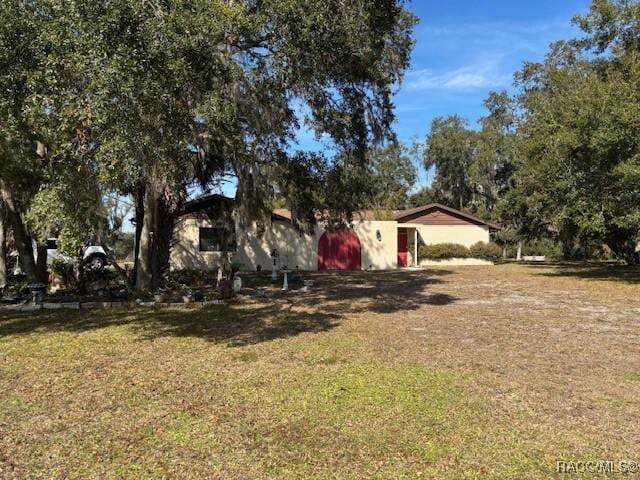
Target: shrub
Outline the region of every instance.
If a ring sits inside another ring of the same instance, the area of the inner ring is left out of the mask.
[[[76,264],[73,260],[62,258],[55,258],[49,267],[50,272],[59,278],[65,288],[72,289],[78,288],[76,270]]]
[[[545,256],[547,260],[553,261],[563,259],[563,253],[561,244],[548,239],[538,239],[536,240],[525,241],[522,251],[522,256]]]
[[[113,246],[114,252],[116,259],[121,260],[125,260],[133,257],[134,246],[135,242],[135,235],[132,233],[122,233],[115,241]]]
[[[470,257],[474,258],[487,260],[491,261],[495,261],[499,260],[502,256],[502,251],[501,247],[494,243],[478,242],[470,247]]]
[[[443,244],[422,245],[419,249],[419,259],[438,260],[442,260],[454,258],[469,258],[469,250],[464,245],[449,243],[441,243]]]
[[[117,273],[113,269],[106,268],[99,270],[85,269],[83,279],[84,284],[87,285],[98,283],[104,284],[106,286],[117,282],[120,278]]]
[[[169,280],[170,282],[188,286],[195,286],[202,285],[205,280],[206,274],[212,272],[207,272],[203,270],[197,269],[179,269],[175,270],[172,270],[169,275]]]

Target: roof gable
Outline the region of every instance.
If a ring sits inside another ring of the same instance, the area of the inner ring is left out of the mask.
[[[429,225],[471,225],[486,226],[494,230],[501,229],[498,225],[488,222],[469,214],[438,203],[433,203],[407,210],[399,211],[394,214],[395,220],[399,223],[419,223]]]

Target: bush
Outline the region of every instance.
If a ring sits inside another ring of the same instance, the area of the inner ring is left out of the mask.
[[[98,283],[104,284],[106,286],[117,282],[120,278],[117,273],[113,269],[105,268],[101,270],[85,269],[83,276],[83,282],[85,286]]]
[[[459,244],[447,243],[441,243],[443,244],[422,245],[419,249],[419,259],[438,260],[442,260],[454,258],[468,258],[470,251],[464,246]]]
[[[119,236],[115,241],[113,247],[115,256],[117,260],[126,260],[133,257],[133,253],[135,241],[135,235],[132,233],[124,233]]]
[[[78,286],[77,281],[76,263],[69,259],[61,258],[55,258],[49,267],[49,271],[60,279],[62,285],[66,288],[75,290]]]
[[[214,274],[216,272],[210,272],[199,269],[180,269],[176,270],[172,270],[169,275],[169,282],[189,286],[201,286],[205,281],[206,277]]]
[[[490,243],[479,242],[470,247],[470,257],[480,259],[491,261],[495,261],[499,260],[502,256],[502,251],[501,247],[494,243],[490,242]]]
[[[522,252],[522,256],[545,256],[546,260],[553,261],[559,260],[563,258],[563,253],[561,244],[548,239],[539,239],[535,240],[525,241]]]

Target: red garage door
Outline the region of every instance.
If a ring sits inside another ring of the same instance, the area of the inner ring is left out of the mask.
[[[361,269],[361,245],[358,236],[353,230],[346,229],[343,229],[332,232],[326,232],[321,236],[318,246],[318,270],[357,270]]]

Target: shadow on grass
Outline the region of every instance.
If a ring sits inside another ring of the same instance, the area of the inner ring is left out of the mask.
[[[640,266],[631,266],[615,264],[597,263],[588,263],[564,263],[551,265],[527,265],[526,268],[536,274],[551,277],[569,277],[592,280],[609,281],[632,284],[640,284]],[[536,273],[535,270],[543,270]]]
[[[309,274],[309,278],[314,280],[315,284],[314,290],[308,296],[308,304],[324,305],[328,309],[344,313],[360,312],[365,310],[377,313],[392,313],[419,309],[426,305],[447,305],[455,302],[457,298],[449,295],[431,292],[429,288],[444,283],[442,277],[452,274],[452,271],[440,269],[407,271],[363,272],[344,272]]]
[[[201,308],[132,309],[120,308],[109,310],[79,311],[41,311],[34,314],[15,314],[7,321],[0,315],[0,336],[59,331],[72,332],[84,332],[112,327],[125,326],[142,339],[150,339],[169,336],[201,338],[212,342],[233,345],[248,345],[293,336],[306,332],[316,333],[330,330],[339,324],[339,316],[331,313],[307,312],[296,311],[279,302],[261,305],[224,305]]]
[[[202,338],[212,342],[238,346],[259,343],[298,335],[305,332],[316,333],[328,331],[339,325],[345,314],[360,312],[391,313],[417,309],[425,305],[441,306],[456,302],[456,298],[446,294],[429,291],[429,287],[443,282],[439,277],[452,273],[445,270],[411,272],[349,272],[322,274],[304,274],[305,279],[314,280],[314,286],[309,293],[283,293],[270,298],[195,309],[182,308],[154,309],[137,308],[130,310],[124,308],[108,310],[82,311],[59,310],[38,312],[31,314],[0,313],[0,336],[59,331],[81,332],[125,325],[143,339],[151,339],[165,336]]]

